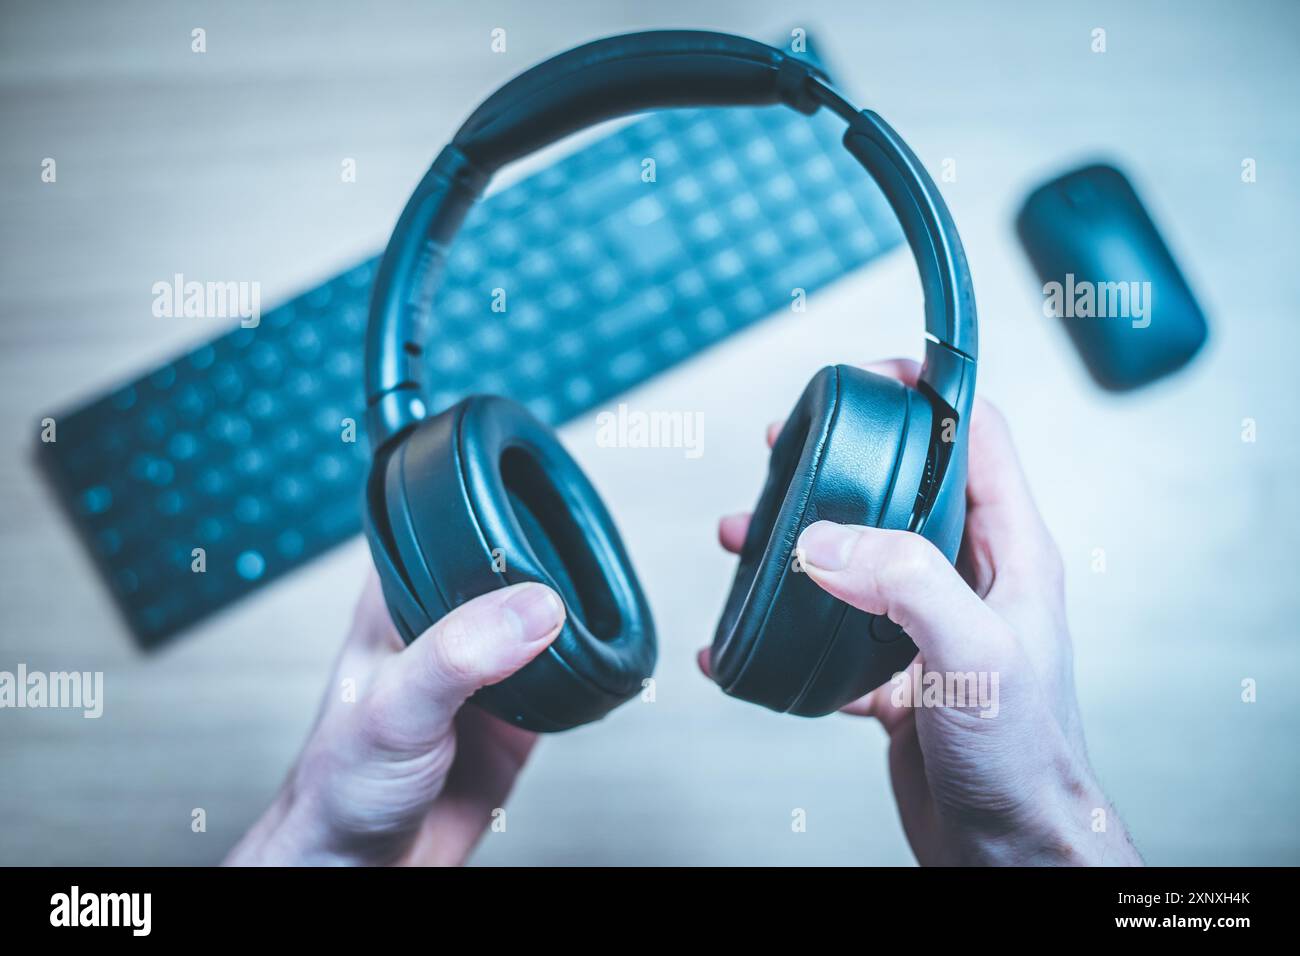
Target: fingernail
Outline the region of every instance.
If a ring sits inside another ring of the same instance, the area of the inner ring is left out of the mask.
[[[826,521],[818,521],[807,528],[801,533],[796,546],[804,565],[827,571],[839,571],[847,567],[854,547],[861,534],[859,529]]]
[[[522,643],[529,643],[547,636],[563,622],[565,615],[564,605],[554,591],[542,584],[528,583],[513,587],[502,607],[520,623],[517,632]]]

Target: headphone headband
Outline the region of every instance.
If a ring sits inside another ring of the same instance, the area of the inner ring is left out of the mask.
[[[566,52],[529,69],[498,89],[471,114],[416,188],[396,226],[376,277],[366,344],[366,384],[372,446],[377,449],[424,417],[423,388],[419,367],[438,274],[465,216],[499,168],[581,129],[615,117],[655,108],[784,104],[808,116],[824,105],[849,123],[843,142],[878,184],[902,226],[921,275],[928,337],[922,381],[964,421],[971,405],[977,342],[974,296],[963,249],[947,207],[924,167],[902,140],[875,112],[858,111],[833,89],[820,69],[757,41],[724,34],[693,31],[656,31],[604,38]]]
[[[809,115],[818,105],[808,97],[805,85],[807,76],[825,77],[818,68],[756,41],[725,34],[691,31],[661,31],[606,38],[569,50],[522,73],[495,91],[469,116],[452,141],[476,167],[489,174],[572,133],[611,118],[648,110],[674,107],[772,105],[783,102]]]

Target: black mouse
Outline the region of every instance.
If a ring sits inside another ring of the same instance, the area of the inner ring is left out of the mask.
[[[1098,164],[1071,171],[1035,189],[1026,200],[1016,220],[1018,235],[1042,283],[1044,313],[1061,319],[1093,378],[1107,390],[1124,391],[1150,383],[1183,367],[1198,351],[1208,337],[1205,317],[1175,260],[1129,180],[1114,166]]]

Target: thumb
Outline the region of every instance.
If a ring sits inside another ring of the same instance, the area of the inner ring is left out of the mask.
[[[921,651],[928,668],[957,671],[995,667],[1015,652],[1015,638],[1001,619],[981,601],[934,545],[916,533],[818,521],[803,530],[796,547],[806,573],[827,592],[866,613],[885,615],[909,635]]]
[[[370,742],[391,750],[419,750],[431,744],[448,731],[455,713],[477,689],[500,682],[529,663],[557,637],[565,619],[565,606],[555,591],[539,583],[523,583],[493,591],[468,601],[437,622],[402,651],[388,660],[371,693],[369,731],[376,738]]]

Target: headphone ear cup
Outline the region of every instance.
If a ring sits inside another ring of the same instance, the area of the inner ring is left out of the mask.
[[[363,509],[363,525],[369,547],[390,616],[401,637],[408,644],[431,625],[433,620],[416,594],[396,540],[389,506],[387,486],[394,456],[392,448],[381,449],[374,459],[367,479]]]
[[[656,644],[648,606],[614,524],[597,493],[552,432],[517,403],[493,396],[474,396],[419,425],[396,449],[385,477],[387,513],[396,548],[413,591],[434,621],[468,600],[507,585],[531,581],[545,583],[560,594],[568,611],[564,627],[550,647],[516,674],[475,694],[472,701],[513,724],[539,731],[559,731],[598,719],[639,692],[655,666]]]
[[[871,637],[873,619],[826,593],[794,564],[794,547],[803,529],[818,520],[907,529],[929,458],[934,414],[928,398],[896,380],[844,365],[823,369],[810,381],[773,447],[767,480],[757,502],[711,651],[711,670],[715,681],[729,694],[778,710],[812,716],[830,713],[888,679],[911,641],[884,641]]]

